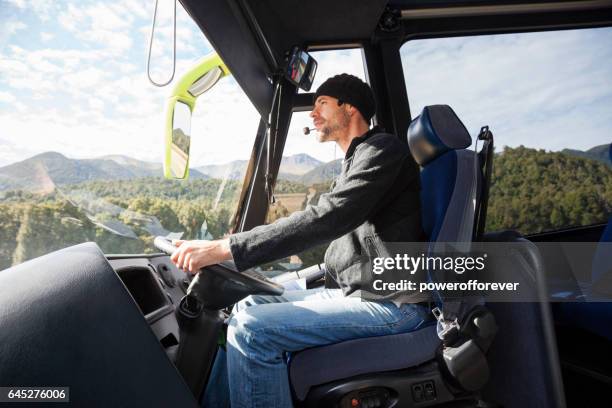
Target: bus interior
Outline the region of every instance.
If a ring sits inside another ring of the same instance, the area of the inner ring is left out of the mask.
[[[426,55],[418,45],[428,41],[441,49],[480,47],[443,41],[495,38],[500,61],[504,56],[504,36],[551,35],[609,29],[612,25],[612,0],[543,0],[539,2],[472,0],[350,0],[301,2],[294,0],[179,0],[181,4],[211,44],[223,65],[223,76],[232,76],[256,111],[258,123],[248,138],[253,145],[235,182],[235,206],[227,216],[230,232],[245,231],[305,207],[328,189],[330,180],[312,176],[308,188],[294,187],[299,178],[285,168],[295,132],[304,137],[315,90],[327,72],[342,73],[344,66],[326,67],[326,53],[337,52],[363,64],[362,78],[372,87],[377,105],[374,122],[413,147],[411,139],[436,137],[437,119],[452,123],[451,131],[461,134],[461,121],[443,90],[455,85],[443,82],[442,93],[428,98],[430,82],[419,84],[409,77],[415,72],[427,72],[438,58]],[[192,279],[170,262],[168,243],[159,238],[152,253],[104,253],[94,242],[70,246],[16,265],[0,273],[0,376],[3,386],[69,385],[71,402],[84,406],[196,406],[204,390],[228,307],[251,293],[280,294],[279,277],[298,278],[296,263],[318,273],[322,249],[241,276],[228,264],[205,268],[207,273]],[[291,360],[290,377],[295,407],[358,407],[493,406],[524,407],[601,406],[612,388],[612,360],[607,358],[612,340],[612,302],[584,302],[567,294],[560,302],[550,301],[551,284],[539,270],[570,268],[557,252],[543,253],[530,249],[507,262],[537,271],[529,280],[539,294],[536,302],[492,303],[485,312],[478,307],[466,320],[466,342],[445,348],[433,328],[396,337],[380,338],[372,343],[357,340],[299,352]],[[501,169],[522,168],[561,159],[552,153],[520,147],[503,149],[492,119],[478,111],[469,113],[469,143],[461,149],[473,153],[472,142],[479,138],[477,158],[482,175],[472,229],[474,241],[519,242],[532,249],[537,243],[599,243],[600,253],[611,236],[612,161],[609,133],[600,161],[585,168],[604,173],[595,180],[606,185],[594,186],[605,214],[531,229],[518,222],[522,196],[511,196],[500,183]],[[295,46],[320,62],[312,88],[306,92],[282,74]],[[440,180],[423,176],[429,162],[413,151],[414,160],[422,167],[423,193]],[[323,285],[323,275],[315,273],[304,282],[309,288]],[[539,146],[555,145],[555,134],[538,134]],[[191,292],[202,305],[196,313],[184,302]],[[493,94],[483,94],[468,100],[482,107]],[[500,134],[514,117],[496,118]],[[491,88],[507,93],[505,83],[494,78]],[[530,79],[517,69],[516,76],[529,88]],[[516,204],[515,210],[503,214],[504,202]],[[490,79],[472,77],[474,89]],[[330,165],[320,171],[335,175],[337,167]],[[499,154],[511,153],[516,166]],[[597,245],[585,257],[597,257]],[[526,206],[527,218],[538,211]],[[612,82],[595,84],[609,90]],[[426,103],[413,102],[415,93]],[[530,47],[531,36],[520,44]],[[522,123],[526,135],[531,124]],[[220,121],[234,120],[226,114]],[[336,154],[329,162],[340,162]],[[394,353],[377,353],[388,348]]]

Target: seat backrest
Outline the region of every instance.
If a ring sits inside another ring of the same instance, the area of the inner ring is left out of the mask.
[[[415,160],[422,166],[421,176],[422,224],[430,242],[429,251],[438,255],[444,254],[447,250],[465,252],[470,252],[479,218],[476,212],[482,207],[479,202],[483,192],[483,179],[481,162],[477,153],[468,149],[472,140],[466,128],[451,108],[446,105],[426,106],[420,115],[409,125],[408,142]],[[478,390],[488,379],[488,365],[484,354],[495,334],[495,320],[483,306],[484,298],[473,293],[462,296],[452,292],[433,291],[432,296],[437,306],[436,314],[438,335],[445,345],[442,353],[447,371],[462,388],[471,391]],[[428,280],[433,282],[458,280],[460,275],[428,269]],[[475,319],[481,319],[483,326],[475,325]],[[492,149],[490,139],[488,152]],[[449,247],[444,243],[453,243]],[[469,331],[477,326],[474,332]]]
[[[564,302],[555,305],[555,320],[559,325],[582,329],[612,341],[612,302],[608,301],[612,295],[612,256],[610,256],[610,242],[612,242],[612,214],[611,214],[600,238],[600,243],[595,249],[592,264],[590,284],[585,301],[579,302]],[[612,163],[612,143],[609,148],[609,156]]]
[[[478,161],[476,153],[467,149],[472,141],[468,131],[452,109],[446,105],[426,106],[420,115],[411,122],[408,131],[408,141],[412,155],[421,167],[421,192],[423,227],[430,241],[447,242],[470,242],[473,237],[475,214],[475,202],[480,194],[482,177],[478,168]]]
[[[531,287],[535,302],[488,302],[487,307],[493,314],[498,325],[498,332],[487,354],[487,359],[491,368],[490,379],[482,393],[485,401],[507,407],[565,407],[565,402],[563,385],[555,337],[555,333],[548,296],[548,291],[542,258],[537,246],[511,231],[484,235],[484,240],[491,242],[504,242],[512,246],[512,250],[505,251],[505,256],[489,257],[488,271],[491,281],[500,281],[511,272],[514,281],[520,282],[521,287]]]
[[[600,239],[601,245],[599,245],[594,256],[592,268],[592,281],[593,285],[596,285],[598,281],[602,279],[608,275],[612,274],[612,258],[608,252],[610,246],[602,243],[612,242],[612,214],[609,215],[608,223],[604,230]],[[608,151],[610,161],[612,165],[612,144],[610,144]]]
[[[408,131],[408,141],[412,155],[421,167],[421,188],[422,220],[423,228],[430,242],[469,243],[473,241],[475,228],[477,203],[481,196],[482,184],[482,175],[477,153],[468,149],[472,141],[468,131],[456,114],[448,105],[435,105],[425,107],[420,115],[411,122]],[[451,321],[464,315],[476,304],[481,302],[473,298],[468,301],[445,301],[443,294],[436,292],[432,294],[437,304],[442,310],[445,319]],[[435,281],[440,280],[430,274],[429,279]],[[447,274],[443,279],[448,280]]]

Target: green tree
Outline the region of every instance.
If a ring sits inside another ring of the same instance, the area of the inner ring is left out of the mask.
[[[90,240],[91,224],[79,217],[80,215],[70,203],[60,202],[52,204],[31,204],[26,207],[16,238],[16,246],[13,256],[13,264],[17,264],[25,261],[65,247]]]
[[[20,228],[23,211],[23,205],[19,204],[15,205],[7,204],[0,204],[0,270],[10,267],[13,263],[13,255],[17,246],[16,238]]]
[[[203,207],[199,205],[190,203],[183,203],[178,210],[178,219],[180,223],[185,229],[184,239],[193,239],[197,238],[199,232],[203,222],[207,219],[207,213]]]
[[[598,161],[557,152],[529,149],[521,146],[517,148],[506,148],[504,152],[495,156],[487,221],[487,230],[514,229],[526,234],[575,226],[587,225],[606,221],[612,209],[612,167]]]

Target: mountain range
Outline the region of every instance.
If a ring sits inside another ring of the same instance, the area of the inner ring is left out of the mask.
[[[334,179],[340,174],[342,166],[342,159],[336,159],[336,160],[326,163],[320,165],[296,178],[290,179],[291,175],[281,172],[278,176],[279,179],[285,179],[301,183],[305,185],[310,185],[318,183],[322,183]],[[281,171],[284,169],[281,166]]]
[[[564,149],[560,152],[563,153],[580,157],[599,161],[612,166],[611,160],[609,156],[609,144],[602,144],[604,145],[599,145],[585,151],[576,150],[572,149]]]
[[[96,180],[127,180],[148,177],[160,177],[163,173],[162,164],[139,160],[123,155],[108,155],[93,159],[71,159],[58,152],[45,152],[24,160],[0,168],[0,191],[23,189],[38,192],[51,192],[56,185],[64,185]],[[295,154],[297,155],[283,157],[280,178],[295,181],[300,181],[301,177],[323,181],[328,172],[326,169],[329,163],[323,163],[306,154]],[[200,179],[213,178],[226,178],[238,180],[243,178],[248,164],[247,160],[237,160],[225,164],[204,166],[190,169],[190,178]]]
[[[48,192],[53,190],[55,185],[73,184],[93,180],[124,180],[155,176],[159,176],[163,173],[161,164],[142,161],[125,156],[117,155],[105,156],[93,159],[71,159],[57,152],[45,152],[19,162],[0,168],[0,190],[24,189],[41,192]],[[196,178],[205,178],[206,176],[196,170],[191,170],[190,176]]]
[[[306,154],[301,153],[289,156],[283,156],[281,163],[278,179],[298,182],[309,185],[313,183],[325,182],[339,174],[341,169],[341,159],[326,163],[320,161]],[[244,160],[239,160],[219,165],[208,165],[195,168],[202,173],[213,178],[227,178],[237,180],[243,179],[248,163]]]
[[[95,180],[126,180],[147,177],[160,177],[162,173],[162,165],[158,163],[148,162],[121,155],[110,155],[92,159],[71,159],[57,152],[46,152],[0,168],[0,191],[23,189],[41,192],[52,192],[55,185],[72,184]],[[328,181],[336,177],[341,172],[341,159],[324,163],[304,153],[290,156],[283,156],[278,179],[291,181],[309,185]],[[236,160],[225,164],[202,166],[190,169],[190,177],[195,179],[224,178],[239,180],[243,178],[248,164],[247,160]],[[583,151],[565,148],[561,153],[595,160],[610,164],[608,156],[608,143]]]

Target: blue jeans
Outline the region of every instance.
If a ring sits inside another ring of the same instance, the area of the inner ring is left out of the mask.
[[[310,290],[287,291],[281,296],[249,296],[237,304],[228,323],[227,344],[226,353],[220,350],[213,366],[210,380],[203,398],[203,406],[216,408],[229,407],[236,408],[284,408],[292,406],[286,359],[287,353],[322,345],[336,343],[351,339],[401,333],[415,330],[428,318],[429,310],[421,305],[405,304],[398,308],[393,302],[366,302],[357,297],[344,297],[340,289],[315,289]]]

